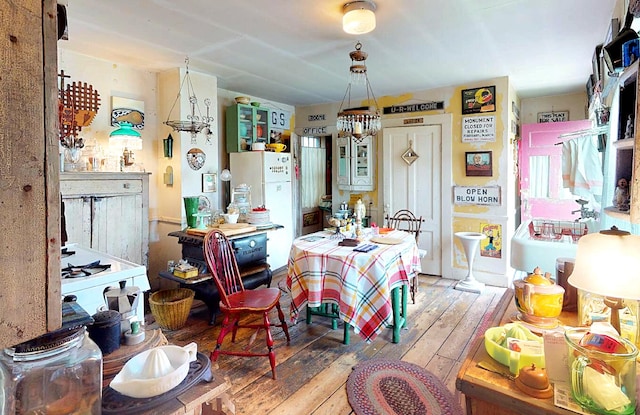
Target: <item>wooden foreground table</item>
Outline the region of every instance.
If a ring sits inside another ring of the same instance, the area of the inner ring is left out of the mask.
[[[553,398],[543,399],[537,399],[523,393],[515,385],[508,368],[493,360],[487,353],[484,346],[484,337],[480,336],[476,341],[464,362],[457,376],[455,387],[465,395],[467,415],[540,415],[547,414],[574,415],[577,413],[554,406]],[[505,293],[499,303],[495,317],[490,326],[498,326],[511,321],[511,316],[515,315],[516,309],[513,297],[513,290],[509,289]],[[565,324],[575,324],[576,318],[576,313],[563,313],[559,319]],[[501,374],[479,367],[479,362],[495,363],[495,370],[502,372]]]
[[[200,382],[182,394],[162,405],[140,414],[156,415],[158,414],[175,415],[181,414],[194,415],[222,415],[235,414],[235,407],[230,398],[230,396],[227,392],[231,386],[222,376],[217,370],[212,370],[214,379],[211,383],[204,382]]]
[[[224,415],[235,414],[235,407],[228,392],[231,386],[224,378],[222,372],[212,369],[213,381],[208,383],[204,381],[199,382],[181,394],[161,405],[140,413],[140,415],[155,415],[159,414],[170,415],[186,414],[191,415]],[[107,387],[111,381],[129,359],[139,353],[151,348],[168,344],[167,340],[160,329],[146,330],[145,340],[141,343],[133,346],[123,345],[116,351],[104,357],[103,364],[103,387]]]

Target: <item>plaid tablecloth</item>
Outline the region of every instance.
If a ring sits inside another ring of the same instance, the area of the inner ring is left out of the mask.
[[[341,318],[355,328],[355,332],[367,341],[373,340],[385,326],[392,322],[391,290],[403,284],[408,285],[409,279],[413,272],[420,272],[420,259],[414,236],[401,231],[394,231],[383,236],[391,238],[402,239],[402,243],[394,245],[378,244],[379,248],[365,253],[353,251],[353,247],[338,246],[339,240],[330,238],[331,233],[324,231],[294,239],[289,255],[287,282],[292,295],[291,316],[293,321],[297,320],[298,315],[305,305],[317,307],[324,303],[333,303],[339,306]],[[362,243],[373,243],[367,240]]]

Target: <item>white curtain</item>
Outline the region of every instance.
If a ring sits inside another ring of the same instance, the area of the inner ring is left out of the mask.
[[[317,207],[326,190],[326,152],[324,148],[314,147],[301,147],[301,196],[302,208],[308,208]]]
[[[533,198],[550,198],[549,179],[549,156],[532,156],[529,158],[530,168],[530,175],[529,196]]]
[[[548,198],[555,197],[559,199],[572,199],[573,197],[569,189],[560,186],[558,189],[554,189],[558,196],[553,196],[552,193],[554,193],[550,187],[550,161],[549,156],[532,156],[529,158],[530,170],[530,182],[529,197],[534,198]],[[555,181],[560,185],[562,182],[562,171],[560,171]]]

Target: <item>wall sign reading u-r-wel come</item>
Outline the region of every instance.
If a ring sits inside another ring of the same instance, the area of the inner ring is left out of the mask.
[[[431,102],[419,103],[386,107],[383,107],[383,114],[394,114],[401,113],[416,112],[436,110],[440,110],[444,109],[444,101],[439,101],[437,102]]]
[[[488,205],[493,205],[497,206],[501,205],[501,195],[500,186],[488,186],[484,187],[478,186],[454,186],[454,204],[459,205],[465,204]]]
[[[495,130],[496,130],[495,124],[496,117],[493,115],[489,116],[480,116],[464,117],[462,120],[462,142],[478,142],[482,141],[489,142],[495,142],[496,138]]]

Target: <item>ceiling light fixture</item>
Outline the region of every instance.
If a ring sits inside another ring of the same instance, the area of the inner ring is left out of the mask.
[[[350,68],[350,79],[337,116],[337,128],[341,136],[352,136],[358,143],[365,137],[374,135],[381,129],[381,117],[377,107],[377,103],[367,75],[367,69],[365,64],[368,54],[361,51],[362,45],[359,41],[355,47],[356,49],[349,54],[353,63]],[[351,108],[351,90],[352,84],[362,83],[365,85],[367,96],[367,105],[373,100],[373,106],[367,106]],[[347,98],[347,108],[343,109],[345,102]]]
[[[173,128],[174,131],[187,132],[191,133],[191,143],[196,145],[196,134],[202,131],[207,135],[207,142],[209,142],[209,136],[212,134],[209,123],[213,121],[213,117],[210,117],[209,113],[211,102],[208,98],[203,101],[206,107],[206,116],[202,116],[191,80],[189,73],[189,60],[188,58],[185,59],[186,71],[176,98],[172,106],[167,119],[164,123]],[[169,120],[169,118],[178,100],[186,83],[190,106],[190,115],[187,116],[187,120]]]
[[[343,29],[346,33],[358,35],[368,33],[374,30],[376,26],[376,18],[375,16],[376,4],[369,0],[359,0],[346,3],[343,7]]]

